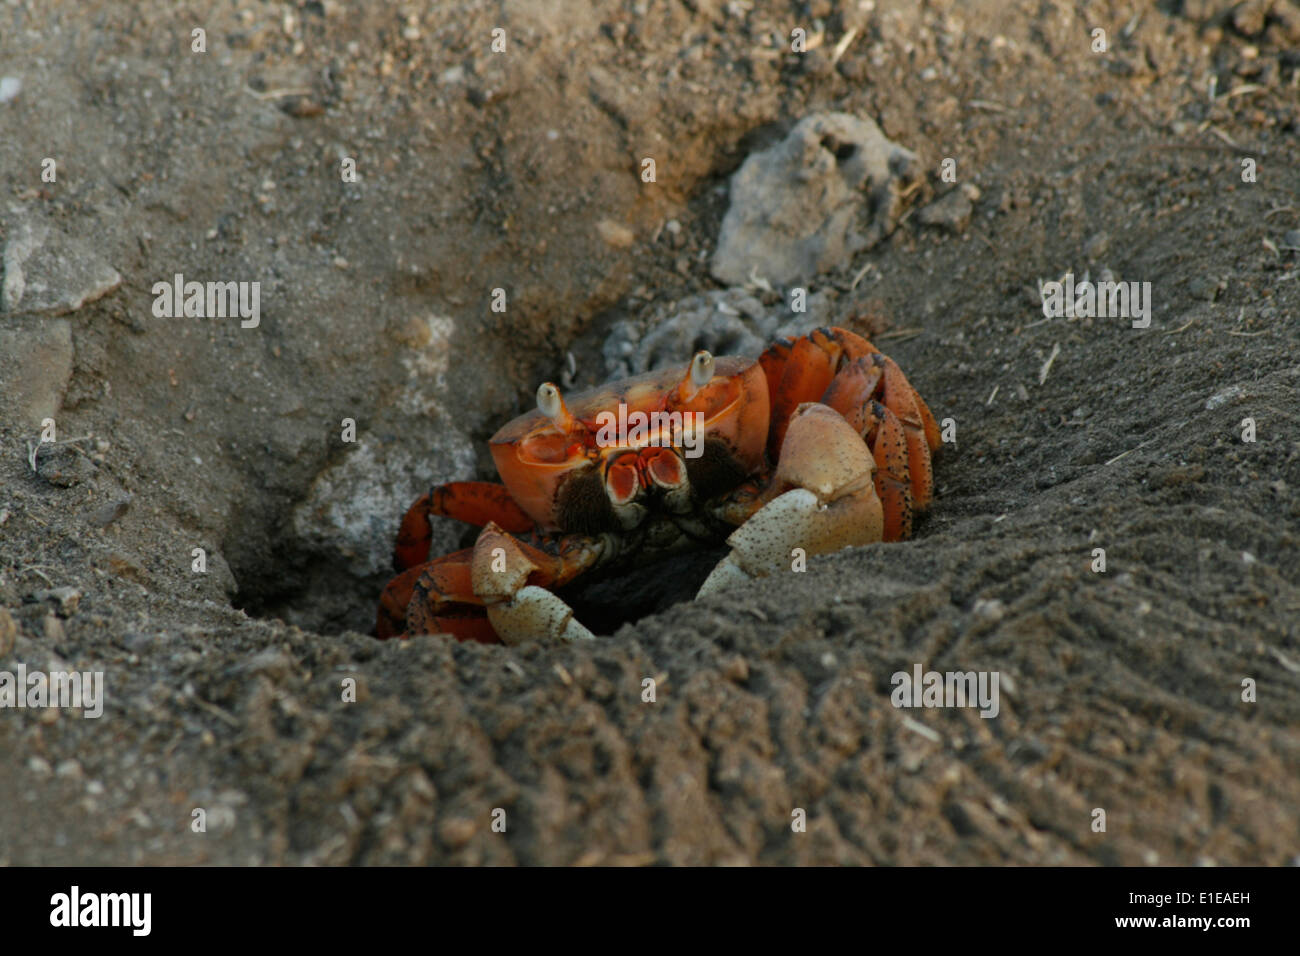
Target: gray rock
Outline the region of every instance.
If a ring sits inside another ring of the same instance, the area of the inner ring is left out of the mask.
[[[964,232],[969,224],[973,209],[971,202],[965,193],[960,189],[953,189],[920,211],[918,218],[923,225],[944,228],[958,234]]]
[[[70,323],[65,319],[54,319],[26,328],[0,328],[0,395],[4,395],[4,414],[22,427],[39,428],[43,419],[55,417],[59,411],[71,376],[73,360],[73,347]]]
[[[840,112],[805,116],[781,143],[750,156],[731,179],[731,198],[712,263],[712,275],[726,284],[744,284],[756,276],[779,286],[808,278],[845,264],[856,253],[873,246],[893,231],[903,208],[902,193],[921,175],[916,155],[887,139],[875,123]]]
[[[121,277],[94,249],[86,240],[66,235],[54,225],[26,212],[21,206],[11,206],[6,224],[8,237],[3,254],[4,277],[0,290],[0,312],[21,314],[58,315],[75,311],[115,289],[121,282]]]
[[[831,301],[824,291],[807,296],[806,311],[792,312],[787,298],[767,307],[746,289],[734,287],[723,290],[713,290],[686,298],[659,311],[643,328],[634,322],[620,322],[612,328],[602,348],[610,380],[652,370],[680,365],[683,370],[696,351],[706,349],[716,355],[738,355],[756,358],[774,338],[801,334],[832,321]]]
[[[446,432],[430,443],[427,453],[417,460],[407,452],[366,435],[360,437],[355,448],[317,476],[306,499],[293,513],[293,530],[310,549],[328,553],[360,578],[390,572],[393,545],[402,516],[415,499],[437,483],[474,478],[476,462],[472,444],[457,432]],[[460,530],[447,520],[434,529],[434,554],[445,554],[457,549]]]
[[[60,615],[67,616],[75,614],[79,606],[82,595],[79,589],[68,586],[37,591],[34,595],[37,601],[53,601],[57,603]]]
[[[53,485],[66,488],[74,487],[94,477],[96,470],[95,466],[79,449],[71,445],[43,444],[37,448],[37,472],[41,478]]]

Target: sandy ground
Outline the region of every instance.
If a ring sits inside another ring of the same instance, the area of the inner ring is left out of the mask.
[[[165,2],[5,0],[0,14],[1,118],[6,295],[23,294],[0,315],[0,670],[103,672],[103,716],[40,708],[0,710],[0,863],[468,863],[1285,864],[1300,860],[1300,458],[1300,8],[1293,3],[771,2],[238,3],[198,18]],[[937,502],[913,539],[811,559],[807,570],[650,614],[625,596],[653,581],[659,607],[693,592],[713,559],[678,563],[605,587],[596,645],[505,648],[368,637],[399,514],[431,482],[493,475],[483,442],[575,357],[578,386],[603,380],[602,346],[618,323],[652,323],[685,297],[720,286],[708,270],[736,168],[813,109],[868,116],[920,158],[926,175],[893,237],[809,282],[839,322],[875,312],[877,340],[957,434],[936,462]],[[1152,323],[1043,316],[1039,281],[1103,273],[1152,284]],[[892,673],[922,669],[1000,673],[1000,713],[891,706]],[[152,287],[174,277],[261,283],[260,323],[154,315]],[[973,198],[968,216],[925,215],[952,189]],[[810,53],[789,52],[794,28],[808,31]],[[643,157],[657,158],[657,182],[640,179]],[[957,184],[942,181],[942,159],[956,159]],[[48,417],[58,443],[36,446]]]

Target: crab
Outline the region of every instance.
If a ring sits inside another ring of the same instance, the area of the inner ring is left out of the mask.
[[[774,341],[758,359],[695,354],[684,372],[671,370],[651,372],[563,398],[552,382],[538,388],[538,408],[501,427],[488,444],[502,483],[459,481],[437,486],[415,501],[401,522],[393,560],[399,573],[382,593],[375,630],[379,638],[443,632],[461,640],[514,644],[539,639],[582,640],[594,638],[555,590],[597,569],[626,568],[681,551],[728,544],[730,550],[703,583],[699,597],[796,566],[798,557],[911,536],[914,516],[930,504],[933,492],[931,457],[940,447],[939,429],[930,410],[896,363],[861,336],[842,328],[821,328],[804,336]],[[429,560],[434,516],[452,518],[481,528],[473,547]]]

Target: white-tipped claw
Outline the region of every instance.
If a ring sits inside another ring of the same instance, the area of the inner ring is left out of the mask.
[[[595,635],[573,617],[572,609],[560,598],[553,593],[535,585],[529,585],[520,589],[511,600],[488,605],[488,615],[494,629],[504,643],[512,646],[545,638],[569,641],[595,639]]]

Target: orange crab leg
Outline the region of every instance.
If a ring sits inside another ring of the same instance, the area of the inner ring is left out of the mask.
[[[879,387],[884,373],[882,369],[866,355],[852,361],[842,367],[819,400],[840,414],[861,435],[865,438],[873,421],[869,413],[869,403]]]
[[[900,540],[910,536],[914,509],[925,506],[929,501],[931,486],[929,454],[918,427],[916,436],[887,402],[882,403],[872,398],[884,383],[885,390],[900,391],[897,375],[890,375],[892,362],[878,354],[859,357],[842,367],[820,401],[839,414],[869,443],[876,465],[875,486],[884,510],[884,541]],[[900,398],[895,395],[895,403],[906,408],[906,394]]]
[[[494,643],[501,642],[488,617],[491,605],[511,599],[520,588],[531,585],[549,589],[566,584],[595,564],[601,555],[595,539],[582,535],[567,535],[555,542],[559,553],[554,556],[510,534],[490,521],[480,534],[474,546],[414,567],[390,581],[382,597],[376,628],[377,637],[448,632],[458,639]]]
[[[770,456],[775,459],[779,453],[790,416],[801,403],[819,401],[837,375],[846,365],[878,352],[872,344],[860,336],[841,328],[823,327],[795,340],[781,340],[772,344],[759,359],[768,382],[772,408],[768,448]]]
[[[511,497],[504,485],[489,482],[461,481],[436,486],[418,499],[408,510],[401,523],[394,554],[394,565],[399,570],[409,569],[428,560],[432,534],[429,518],[434,515],[452,518],[480,527],[493,522],[507,531],[522,533],[532,529],[535,525]]]
[[[487,643],[499,643],[479,600],[474,597],[471,587],[471,563],[474,549],[466,549],[407,570],[389,582],[382,595],[376,626],[376,636],[382,639],[407,636],[411,633],[450,633],[459,640],[471,640]],[[410,614],[417,592],[422,598],[417,610],[418,628],[411,628]],[[432,602],[427,598],[432,591],[440,596]],[[436,604],[436,610],[431,610],[431,603]]]
[[[780,447],[790,412],[802,401],[819,401],[838,411],[865,437],[868,428],[865,401],[877,397],[901,423],[905,439],[913,505],[918,508],[927,507],[932,497],[931,453],[941,445],[938,427],[928,406],[907,380],[899,367],[866,339],[842,328],[821,328],[798,340],[774,343],[760,359],[773,394],[772,426],[769,437],[769,452],[774,454]]]
[[[785,359],[779,363],[780,379],[774,383],[775,374],[769,374],[769,393],[771,404],[771,425],[768,438],[768,454],[775,460],[779,455],[791,415],[800,404],[818,400],[830,384],[835,374],[838,351],[832,355],[809,337],[801,337],[781,351]],[[775,372],[778,367],[778,360],[770,359],[765,363],[760,359],[766,374]]]
[[[883,403],[900,421],[905,433],[908,462],[915,505],[919,508],[927,508],[932,498],[932,477],[930,447],[927,441],[925,422],[919,407],[918,397],[895,362],[883,355],[879,360],[883,367]]]
[[[915,499],[913,489],[914,480],[909,463],[909,445],[903,424],[887,406],[873,400],[866,408],[871,422],[868,433],[868,440],[877,468],[875,478],[876,489],[884,510],[883,541],[903,540],[911,536]]]

